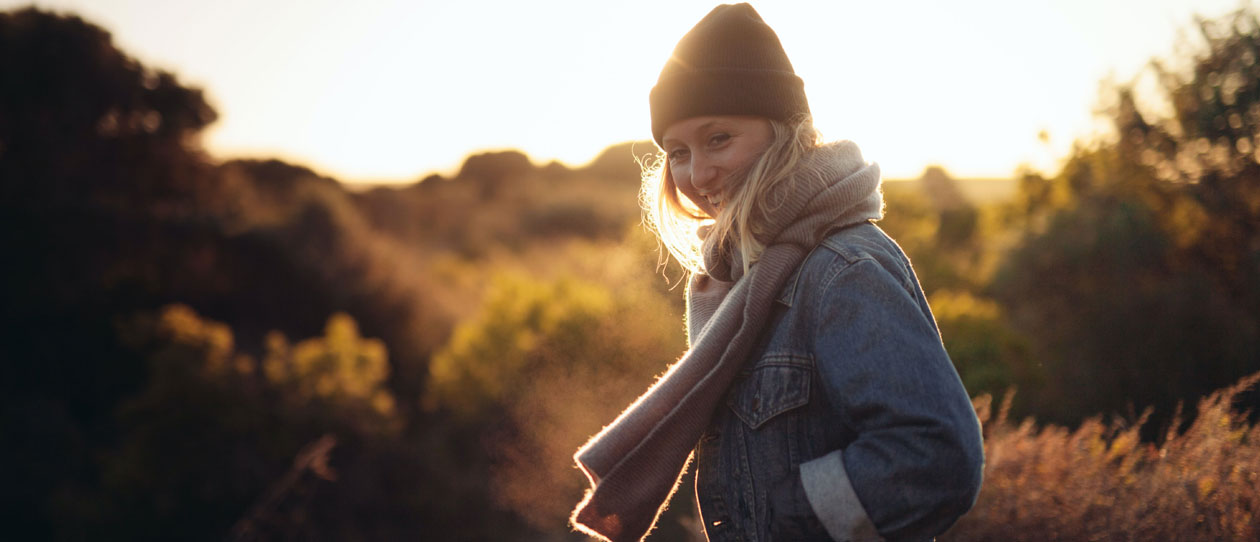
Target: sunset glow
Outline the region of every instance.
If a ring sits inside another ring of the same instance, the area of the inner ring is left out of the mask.
[[[116,0],[43,0],[35,5],[78,13],[109,28],[117,44],[148,65],[175,72],[186,83],[202,87],[221,116],[206,134],[205,145],[216,157],[278,156],[350,182],[408,182],[433,171],[450,172],[471,151],[519,147],[538,162],[584,163],[611,143],[648,138],[647,94],[675,41],[714,5],[712,1],[655,1],[611,4],[571,1],[519,2],[360,2],[353,5],[331,2],[216,2]],[[1236,6],[1232,0],[972,2],[820,3],[797,1],[763,2],[755,6],[778,33],[806,86],[817,123],[829,139],[851,138],[892,178],[917,176],[928,164],[940,164],[962,177],[1008,177],[1021,163],[1051,171],[1077,138],[1091,133],[1099,82],[1110,74],[1123,82],[1133,77],[1150,56],[1167,56],[1179,30],[1188,31],[1193,13],[1215,16]],[[0,8],[27,4],[2,0]]]

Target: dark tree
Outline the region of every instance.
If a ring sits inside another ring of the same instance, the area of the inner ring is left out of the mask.
[[[1047,400],[1037,408],[1043,417],[1069,423],[1096,412],[1135,412],[1148,405],[1157,407],[1155,421],[1166,420],[1177,402],[1201,396],[1260,368],[1260,155],[1257,151],[1260,133],[1260,26],[1250,8],[1215,20],[1199,20],[1203,47],[1189,59],[1189,71],[1178,71],[1153,62],[1162,100],[1171,106],[1171,116],[1142,112],[1133,85],[1117,85],[1107,96],[1115,137],[1097,144],[1079,147],[1061,172],[1051,180],[1030,176],[1024,179],[1021,210],[1030,214],[1027,235],[995,279],[994,292],[1037,348],[1035,355],[1047,364]]]

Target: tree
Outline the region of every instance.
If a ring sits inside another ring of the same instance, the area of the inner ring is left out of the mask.
[[[57,202],[84,201],[83,190],[96,194],[98,203],[119,202],[119,190],[127,194],[170,195],[170,189],[198,180],[196,134],[217,117],[198,89],[182,86],[171,73],[145,67],[113,46],[109,33],[77,17],[55,15],[29,8],[0,15],[0,73],[7,74],[0,82],[0,174],[4,198],[27,198],[40,193]]]
[[[1161,100],[1171,109],[1164,115],[1142,111],[1135,84],[1117,85],[1106,94],[1115,137],[1077,147],[1064,168],[1053,178],[1026,177],[1020,202],[1031,215],[1024,240],[1010,255],[994,281],[993,291],[1018,328],[1034,340],[1034,356],[1047,364],[1049,402],[1041,406],[1041,415],[1062,422],[1074,422],[1093,412],[1134,410],[1150,404],[1156,407],[1155,421],[1167,420],[1176,402],[1204,395],[1260,368],[1260,167],[1254,139],[1260,132],[1260,68],[1255,65],[1260,46],[1260,27],[1249,7],[1215,20],[1198,21],[1205,48],[1190,58],[1188,75],[1153,62]]]

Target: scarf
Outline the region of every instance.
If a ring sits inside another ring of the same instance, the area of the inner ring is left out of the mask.
[[[674,491],[695,446],[732,381],[744,365],[765,325],[774,299],[782,285],[824,235],[833,228],[881,218],[883,206],[878,165],[865,163],[855,143],[843,141],[813,149],[795,175],[768,196],[773,212],[762,219],[762,237],[770,240],[757,262],[745,274],[736,252],[709,237],[704,242],[706,274],[692,274],[687,291],[689,350],[615,420],[578,450],[574,458],[592,486],[572,513],[571,521],[575,528],[591,536],[616,542],[641,540],[649,532]]]

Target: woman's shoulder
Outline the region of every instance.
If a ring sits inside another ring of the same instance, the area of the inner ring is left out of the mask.
[[[807,265],[828,267],[834,272],[864,262],[874,263],[896,276],[902,277],[909,272],[909,259],[897,243],[886,233],[871,221],[856,224],[840,228],[827,235],[806,261]]]
[[[871,279],[893,280],[904,288],[912,289],[915,281],[907,256],[891,237],[873,223],[863,222],[833,231],[806,257],[794,276],[787,281],[780,301],[790,305],[793,299],[800,295],[798,291],[817,292],[834,282],[836,277],[843,273],[871,275]]]
[[[824,238],[819,247],[837,255],[845,264],[852,264],[864,260],[873,260],[882,264],[896,263],[898,266],[908,264],[908,260],[904,252],[890,236],[872,222],[863,222],[837,229]]]

